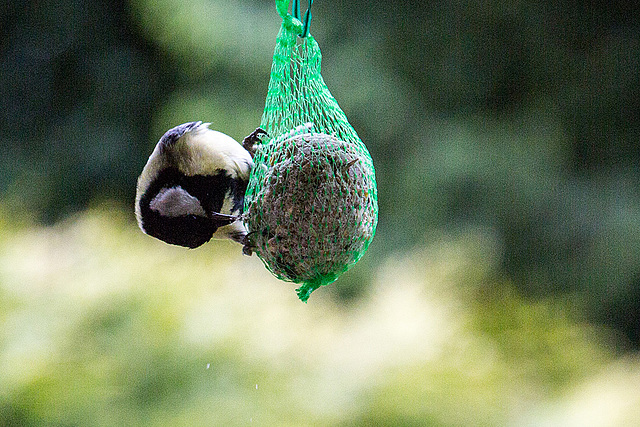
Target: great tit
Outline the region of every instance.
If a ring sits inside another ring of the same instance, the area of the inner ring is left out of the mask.
[[[243,141],[243,145],[223,133],[209,129],[210,124],[198,121],[182,124],[167,131],[158,142],[138,179],[135,206],[136,217],[142,231],[167,243],[193,248],[200,246],[213,238],[229,238],[240,243],[244,243],[247,232],[241,220],[244,197],[253,163],[251,150],[264,132],[259,128]]]

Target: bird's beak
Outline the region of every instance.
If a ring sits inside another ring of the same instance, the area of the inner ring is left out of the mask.
[[[232,223],[238,220],[239,218],[238,216],[228,215],[215,212],[210,213],[210,218],[220,226],[227,225]]]

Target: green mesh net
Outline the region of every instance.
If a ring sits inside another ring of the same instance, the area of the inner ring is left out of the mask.
[[[308,32],[310,15],[308,10],[303,23],[296,14],[297,4],[293,5],[293,15],[288,14],[288,0],[276,0],[276,5],[283,21],[277,40],[261,127],[268,132],[268,139],[258,146],[254,158],[255,166],[251,175],[245,199],[245,224],[249,232],[250,245],[271,272],[280,279],[301,284],[297,291],[299,298],[305,302],[314,290],[335,280],[362,257],[373,238],[377,222],[377,192],[374,167],[369,153],[326,86],[320,72],[321,54],[318,44]]]

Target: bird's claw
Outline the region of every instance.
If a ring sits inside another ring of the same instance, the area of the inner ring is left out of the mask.
[[[259,127],[249,135],[243,139],[242,145],[244,149],[248,151],[253,158],[257,149],[257,145],[263,142],[264,138],[268,138],[268,133],[262,128]]]

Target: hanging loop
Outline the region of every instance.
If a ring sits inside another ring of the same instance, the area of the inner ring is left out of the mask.
[[[300,5],[300,0],[292,0],[292,15],[288,12],[290,0],[275,0],[276,4],[276,8],[278,12],[283,19],[286,27],[292,30],[302,38],[303,38],[309,35],[309,29],[311,18],[311,14],[310,9],[313,3],[313,0],[309,0],[309,5],[303,17],[301,16]]]
[[[309,0],[309,5],[305,13],[303,20],[303,25],[302,32],[299,36],[303,38],[306,37],[309,33],[309,29],[311,18],[311,12],[310,10],[313,3],[313,0]],[[300,0],[295,0],[298,1]]]

